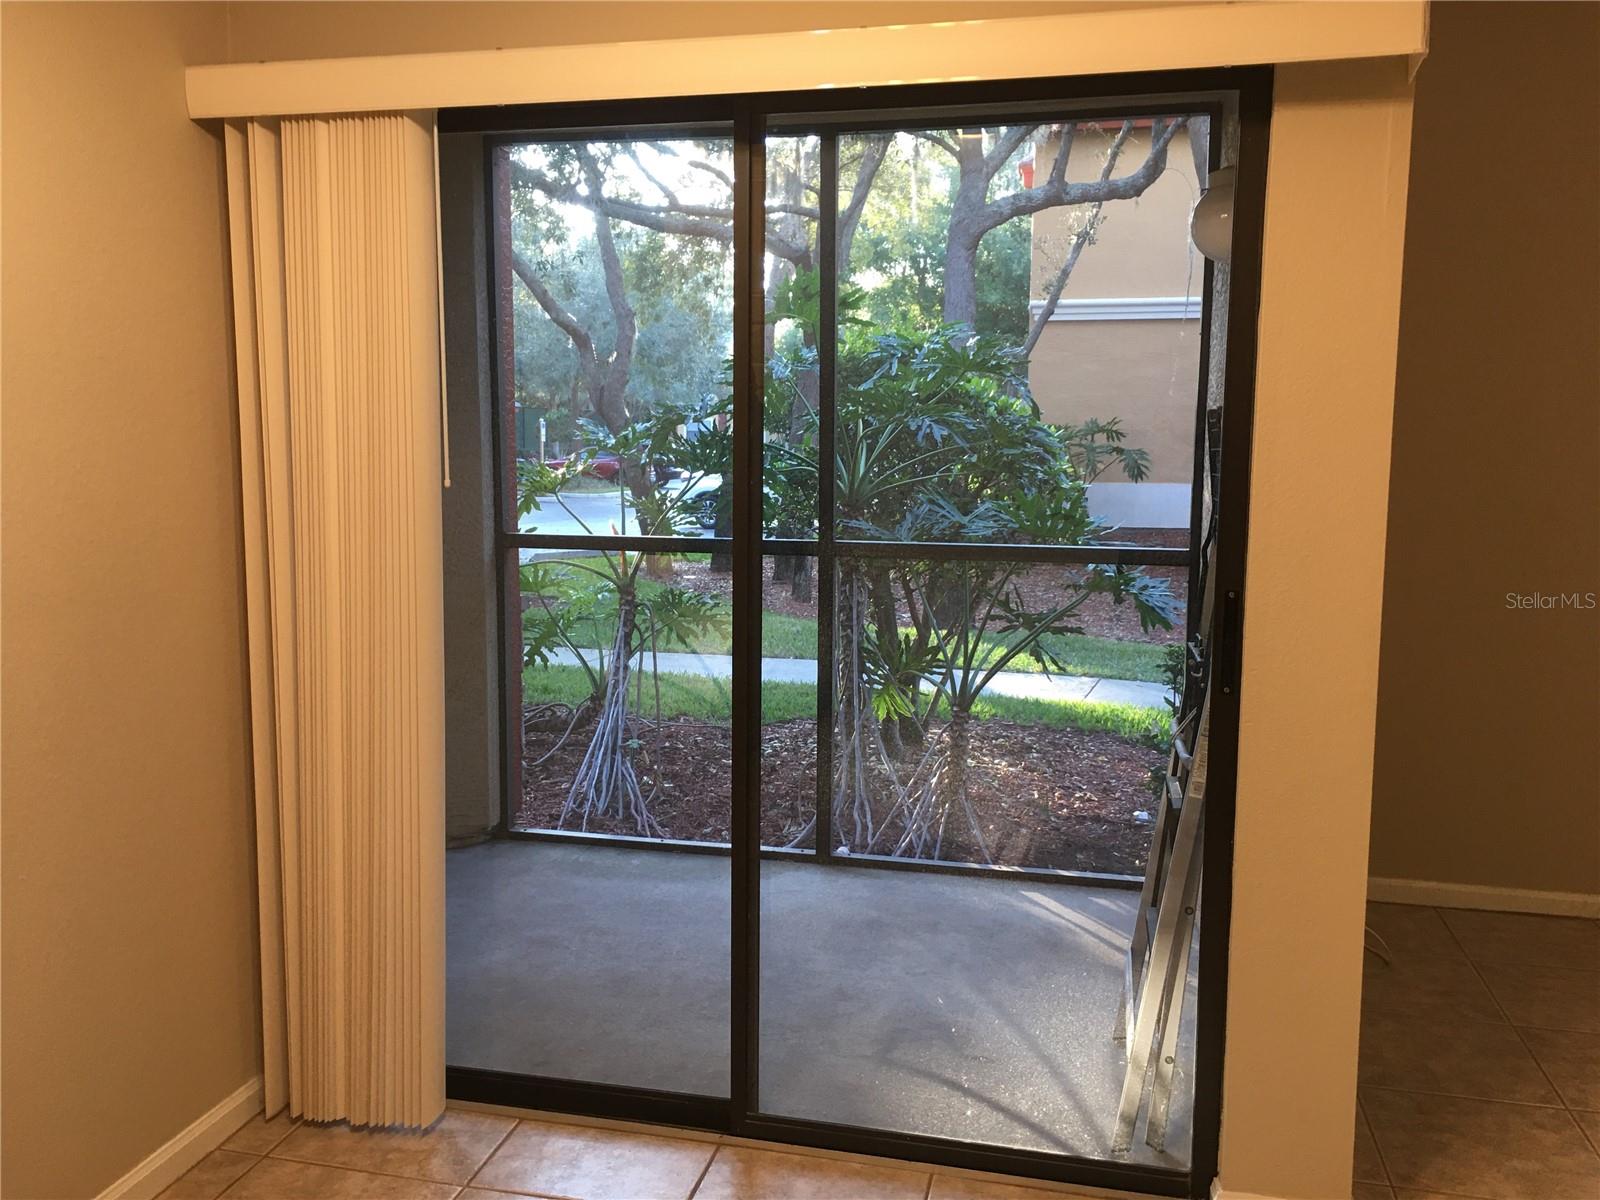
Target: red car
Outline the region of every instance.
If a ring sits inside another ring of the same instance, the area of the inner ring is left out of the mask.
[[[607,482],[617,479],[621,469],[621,460],[614,454],[603,452],[594,455],[582,473]],[[680,477],[682,473],[680,469],[662,464],[656,464],[654,470],[657,484],[659,485]],[[552,469],[566,468],[570,460],[566,458],[546,459],[545,465]]]

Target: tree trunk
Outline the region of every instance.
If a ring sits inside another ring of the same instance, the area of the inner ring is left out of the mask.
[[[864,633],[869,616],[868,584],[858,561],[844,560],[839,563],[837,640],[834,650],[835,693],[832,822],[834,843],[860,851],[871,844],[874,831],[873,799],[870,781],[876,771],[871,756],[878,739],[864,668]]]
[[[987,169],[982,139],[962,135],[955,145],[958,174],[956,192],[952,199],[944,267],[944,297],[942,315],[944,323],[976,328],[977,312],[976,282],[977,250],[984,231],[982,217],[992,173]]]
[[[962,325],[972,329],[976,329],[977,313],[976,280],[978,236],[963,228],[966,224],[953,216],[949,231],[944,267],[944,296],[942,318],[946,325]]]
[[[631,578],[618,586],[618,626],[611,646],[595,728],[584,758],[575,774],[557,827],[565,827],[569,816],[579,815],[579,829],[587,830],[592,819],[614,810],[618,820],[631,817],[639,836],[660,836],[662,831],[648,809],[648,798],[640,787],[628,748],[628,695],[634,634],[637,626],[637,594]]]
[[[790,593],[792,599],[802,603],[810,602],[814,596],[812,584],[814,573],[813,567],[814,561],[810,556],[796,556],[796,561],[792,571]],[[821,619],[827,619],[825,614]]]
[[[962,819],[966,803],[970,754],[970,735],[971,715],[966,709],[955,709],[946,730],[945,761],[937,783],[936,805],[941,841],[943,829],[952,818]]]
[[[867,584],[871,617],[879,647],[887,648],[898,644],[899,628],[893,592],[890,566],[880,563],[875,563],[867,569]],[[922,738],[920,729],[913,720],[908,731],[906,719],[896,716],[888,716],[881,721],[881,733],[888,751],[898,760],[906,756],[906,732],[911,734],[910,740],[914,744]],[[899,686],[905,689],[916,689],[920,680],[903,674],[896,679]]]
[[[720,575],[731,575],[733,567],[731,550],[719,549],[712,550],[709,565],[710,573]],[[726,506],[720,504],[713,529],[713,536],[720,538],[731,538],[731,518]]]

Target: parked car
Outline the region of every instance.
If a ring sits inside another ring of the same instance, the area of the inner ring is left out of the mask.
[[[712,530],[716,525],[723,479],[720,474],[706,474],[689,483],[686,473],[679,471],[677,489],[687,514],[701,529]],[[670,482],[664,485],[669,488],[673,486]]]
[[[622,465],[618,455],[606,452],[594,454],[582,474],[608,482],[616,480],[620,474]],[[654,465],[655,479],[658,486],[683,476],[681,469],[660,463]],[[570,463],[571,457],[545,459],[545,465],[552,469],[563,469]]]

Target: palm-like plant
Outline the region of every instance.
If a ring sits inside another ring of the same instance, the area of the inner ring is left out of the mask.
[[[591,694],[573,709],[550,754],[578,729],[592,725],[588,749],[571,782],[557,827],[574,820],[584,830],[594,819],[610,815],[631,823],[641,836],[663,835],[649,807],[655,791],[645,792],[633,756],[644,747],[631,728],[644,704],[645,658],[649,655],[658,726],[661,708],[656,654],[664,647],[691,645],[726,622],[726,614],[714,597],[670,586],[640,587],[644,555],[617,550],[579,558],[523,564],[520,569],[521,591],[535,600],[523,614],[524,666],[550,668],[558,656],[572,659],[586,674]],[[592,533],[563,498],[563,489],[597,452],[609,452],[632,464],[672,461],[687,473],[684,478],[634,501],[640,528],[646,533],[668,533],[689,522],[692,488],[726,463],[732,439],[717,417],[726,411],[726,400],[711,398],[690,407],[661,406],[648,418],[610,436],[591,426],[593,449],[554,470],[540,463],[519,474],[518,513],[530,512],[551,498]]]
[[[1066,669],[1051,647],[1053,636],[1082,633],[1074,617],[1091,597],[1102,594],[1116,603],[1133,602],[1145,629],[1171,626],[1174,602],[1164,583],[1127,568],[1090,566],[1080,578],[1061,581],[1059,599],[1048,607],[1029,603],[1018,583],[1032,566],[1026,562],[957,560],[949,563],[901,563],[899,575],[916,604],[926,642],[902,634],[900,658],[912,666],[914,690],[905,687],[905,671],[881,670],[872,675],[875,711],[913,714],[927,727],[938,714],[947,718],[908,774],[898,782],[892,807],[878,830],[889,854],[940,858],[946,829],[952,820],[964,820],[982,857],[991,857],[969,798],[970,736],[975,707],[994,679],[1021,659],[1032,659],[1047,674]]]
[[[1074,616],[1095,594],[1134,604],[1145,628],[1170,626],[1175,603],[1163,584],[1135,570],[1094,566],[1062,582],[1055,602],[1029,601],[1018,584],[1030,564],[1004,560],[894,560],[845,554],[838,560],[833,825],[856,850],[937,857],[951,819],[965,820],[981,853],[988,854],[968,797],[971,722],[977,702],[999,673],[1026,656],[1047,672],[1063,669],[1050,647],[1053,636],[1081,632]],[[1115,465],[1136,482],[1147,474],[1147,455],[1123,444],[1125,435],[1115,419],[1059,428],[1043,421],[1028,391],[1020,351],[956,326],[923,334],[847,334],[840,348],[835,444],[835,515],[840,535],[863,540],[1057,545],[1089,543],[1098,530],[1087,508],[1085,485]],[[786,456],[808,462],[809,438]]]

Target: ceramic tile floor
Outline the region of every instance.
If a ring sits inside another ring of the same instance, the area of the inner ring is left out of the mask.
[[[516,1118],[483,1112],[452,1109],[424,1135],[362,1131],[256,1118],[162,1193],[161,1200],[505,1200],[517,1196],[586,1200],[889,1200],[1062,1200],[1067,1193],[1050,1185],[1032,1187],[885,1160],[784,1150],[705,1135]]]
[[[1354,1200],[1600,1200],[1600,921],[1385,904],[1371,904],[1367,923],[1386,941],[1394,959],[1390,966],[1368,954],[1363,998]]]

